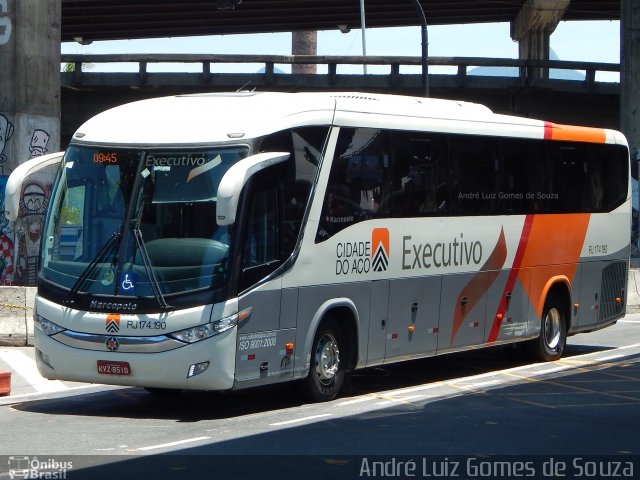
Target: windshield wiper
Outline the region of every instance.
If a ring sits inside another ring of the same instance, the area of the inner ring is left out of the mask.
[[[113,232],[110,237],[101,248],[89,263],[78,278],[69,292],[66,299],[64,301],[65,304],[70,305],[74,303],[74,299],[80,288],[93,272],[98,264],[103,262],[106,257],[110,254],[117,242],[122,235],[118,232]]]
[[[131,230],[134,236],[139,251],[148,277],[155,297],[159,304],[162,310],[167,311],[175,308],[167,303],[161,291],[160,286],[151,263],[142,235],[141,230],[135,225]]]

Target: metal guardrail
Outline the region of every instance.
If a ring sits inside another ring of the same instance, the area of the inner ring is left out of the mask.
[[[403,78],[413,77],[418,78],[419,74],[400,73],[401,66],[421,67],[421,57],[409,56],[318,56],[295,55],[168,54],[61,54],[61,61],[66,67],[62,74],[62,85],[153,85],[157,82],[175,85],[178,76],[189,85],[205,85],[215,83],[216,78],[226,76],[237,81],[239,75],[249,78],[258,79],[261,85],[275,85],[286,76],[304,78],[307,85],[311,77],[328,86],[335,86],[347,77],[354,77],[355,74],[338,74],[338,67],[342,65],[366,65],[389,66],[389,74],[355,75],[361,80],[366,77],[375,83],[375,78],[382,79],[386,85],[397,86],[403,84]],[[473,57],[429,57],[429,67],[454,67],[457,72],[453,75],[429,74],[435,77],[453,77],[458,85],[466,79],[472,67],[509,67],[517,70],[517,75],[507,76],[522,86],[553,80],[549,78],[549,69],[585,71],[585,80],[564,80],[588,89],[600,83],[596,81],[596,72],[620,72],[620,64],[553,60],[548,61]],[[276,72],[275,65],[297,65],[302,64],[327,65],[327,74],[291,74]],[[218,64],[264,64],[264,72],[235,74],[212,72],[212,66]],[[201,64],[200,73],[174,72],[148,72],[149,64]],[[137,72],[100,72],[87,70],[83,65],[89,64],[93,66],[110,63],[127,63],[138,64]]]

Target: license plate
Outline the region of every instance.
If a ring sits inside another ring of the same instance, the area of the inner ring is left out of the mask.
[[[99,374],[112,375],[118,375],[127,376],[131,374],[131,370],[130,366],[128,362],[97,360],[97,369]]]

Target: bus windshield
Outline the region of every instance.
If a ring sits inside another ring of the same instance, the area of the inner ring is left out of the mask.
[[[42,248],[41,279],[68,289],[71,295],[80,292],[97,295],[142,297],[170,295],[223,286],[228,278],[228,264],[231,233],[226,226],[218,226],[215,219],[217,190],[221,178],[232,165],[249,154],[248,147],[242,146],[211,149],[151,150],[72,146],[66,152],[62,170],[52,196],[49,214],[44,228],[46,243]]]

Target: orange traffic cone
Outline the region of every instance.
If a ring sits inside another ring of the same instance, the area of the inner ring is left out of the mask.
[[[6,396],[10,394],[11,390],[11,372],[7,371],[0,371],[0,396]]]

